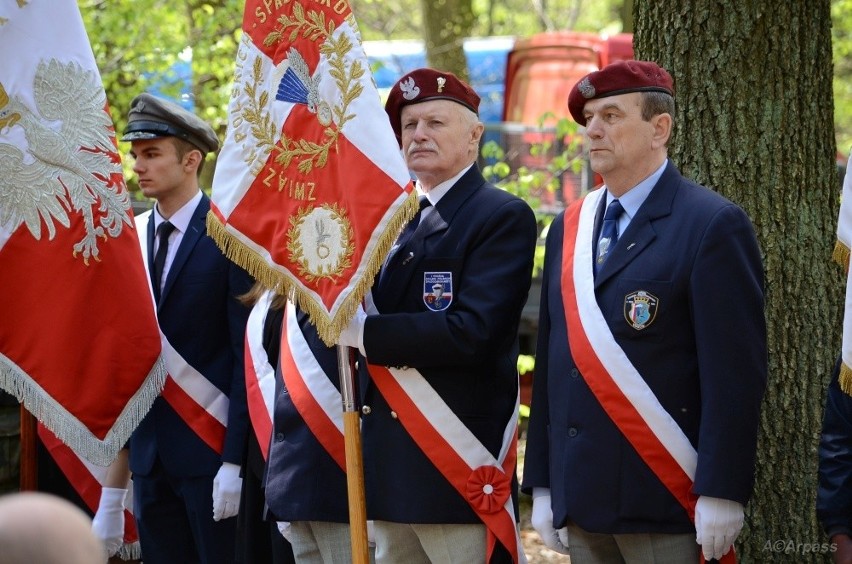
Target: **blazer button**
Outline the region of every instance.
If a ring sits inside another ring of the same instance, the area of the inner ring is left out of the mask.
[[[277,434],[276,432],[275,438],[276,442],[280,442],[284,441],[284,434],[280,432],[278,432]]]
[[[394,419],[398,419],[398,415],[395,411],[391,411],[390,414],[391,418]]]
[[[363,415],[370,415],[371,413],[371,407],[368,405],[364,405],[361,409]]]
[[[574,367],[571,371],[571,377],[573,378],[577,378],[579,375],[579,371],[575,368]]]
[[[572,427],[568,429],[568,436],[574,438],[572,437],[576,437],[578,433],[578,431],[576,428]]]

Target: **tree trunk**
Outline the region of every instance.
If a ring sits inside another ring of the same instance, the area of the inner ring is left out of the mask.
[[[682,172],[740,204],[753,220],[763,252],[766,277],[766,312],[769,336],[769,379],[762,414],[754,495],[746,511],[746,525],[736,545],[742,562],[827,561],[827,544],[821,554],[808,554],[808,545],[827,542],[815,518],[816,451],[821,425],[825,386],[839,352],[841,308],[845,280],[841,269],[830,261],[835,235],[839,200],[833,120],[830,1],[782,2],[775,0],[694,0],[687,2],[636,2],[636,58],[656,60],[673,74],[676,88],[676,134],[669,154]]]
[[[474,20],[471,0],[421,0],[424,17],[424,36],[428,65],[441,70],[452,72],[464,81],[469,81],[467,64],[463,48],[463,40],[470,34]]]

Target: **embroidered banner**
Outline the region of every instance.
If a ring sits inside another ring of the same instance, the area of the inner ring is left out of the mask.
[[[7,54],[0,69],[0,312],[0,387],[12,393],[41,422],[81,456],[98,465],[109,465],[159,393],[165,378],[158,328],[142,261],[103,87],[77,5],[73,0],[48,2],[5,2],[0,5],[0,52]]]
[[[373,81],[354,17],[346,0],[322,3],[296,0],[276,3],[248,0],[245,7],[242,39],[238,50],[227,133],[214,176],[208,231],[227,255],[269,288],[290,296],[311,318],[323,340],[330,346],[348,323],[372,282],[401,227],[417,212],[412,183]]]

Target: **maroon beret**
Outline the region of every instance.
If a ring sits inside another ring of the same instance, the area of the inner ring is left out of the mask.
[[[583,115],[584,106],[588,100],[601,98],[633,92],[661,92],[674,96],[673,79],[667,71],[653,62],[632,60],[615,62],[597,71],[591,72],[574,85],[569,95],[568,102],[569,111],[576,122],[585,127],[586,121]]]
[[[480,98],[472,88],[451,72],[445,72],[430,68],[420,68],[406,74],[392,87],[385,105],[385,109],[397,138],[401,138],[401,127],[400,118],[402,108],[409,105],[437,99],[444,99],[456,102],[478,114]]]

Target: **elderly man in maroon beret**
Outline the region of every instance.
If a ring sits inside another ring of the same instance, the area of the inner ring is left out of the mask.
[[[674,117],[674,83],[669,73],[652,61],[617,62],[579,80],[568,97],[569,112],[584,129],[592,168],[605,182],[554,220],[547,237],[535,374],[522,489],[534,496],[532,523],[549,547],[570,554],[572,563],[680,563],[733,557],[732,546],[743,524],[744,507],[752,494],[759,413],[768,370],[761,255],[751,222],[743,210],[714,192],[683,177],[666,155]]]
[[[515,468],[518,385],[517,368],[519,318],[529,291],[537,229],[533,211],[524,201],[485,182],[476,163],[483,126],[477,115],[479,97],[468,85],[450,73],[424,67],[404,75],[391,91],[385,107],[409,168],[416,177],[422,212],[404,228],[372,287],[366,315],[359,315],[341,335],[341,344],[358,347],[364,359],[359,365],[365,385],[362,414],[364,461],[368,518],[375,521],[376,562],[516,562],[524,557],[518,541]]]

